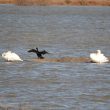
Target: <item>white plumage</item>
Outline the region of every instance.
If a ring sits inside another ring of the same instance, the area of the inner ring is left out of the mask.
[[[97,52],[95,53],[90,53],[90,57],[92,62],[97,63],[102,63],[109,62],[109,59],[105,56],[103,56],[105,55],[101,53],[101,50],[97,50]]]
[[[3,58],[7,61],[23,61],[17,54],[10,51],[2,53],[2,58]]]

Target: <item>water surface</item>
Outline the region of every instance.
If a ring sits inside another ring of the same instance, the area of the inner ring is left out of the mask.
[[[101,49],[106,55],[106,56],[110,56],[110,7],[79,7],[57,6],[26,6],[4,5],[0,5],[0,53],[9,50],[13,51],[20,55],[20,57],[27,61],[21,62],[5,62],[0,56],[0,107],[5,109],[11,107],[11,109],[17,110],[20,108],[24,110],[109,110],[110,106],[110,63],[101,65],[88,63],[55,63],[49,62],[41,63],[29,61],[32,59],[37,57],[35,54],[26,53],[29,49],[37,47],[42,50],[44,49],[48,50],[51,54],[44,56],[48,58],[73,57],[89,57],[89,53],[97,49]]]

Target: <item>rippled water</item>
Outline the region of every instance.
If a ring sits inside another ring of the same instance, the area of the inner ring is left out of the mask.
[[[106,55],[106,56],[110,56],[110,7],[83,7],[53,6],[24,6],[4,5],[0,5],[0,53],[9,50],[14,51],[27,61],[21,62],[5,62],[0,56],[0,110],[9,108],[12,110],[61,110],[110,110],[110,64],[100,64],[102,65],[87,63],[59,63],[61,62],[53,63],[52,62],[44,63],[32,62],[31,59],[36,58],[36,55],[34,54],[27,53],[28,50],[32,48],[38,47],[42,50],[44,49],[48,50],[51,54],[44,56],[50,58],[71,57],[89,57],[89,53],[97,49],[101,49]]]

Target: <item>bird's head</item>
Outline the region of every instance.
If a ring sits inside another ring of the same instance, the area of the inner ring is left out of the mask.
[[[97,53],[100,54],[101,54],[101,50],[97,50]]]
[[[5,57],[5,53],[6,52],[2,53],[2,57]]]

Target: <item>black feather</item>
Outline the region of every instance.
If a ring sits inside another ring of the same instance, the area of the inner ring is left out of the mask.
[[[37,47],[36,50],[34,49],[29,50],[28,52],[32,52],[37,54],[38,58],[42,59],[45,58],[41,55],[48,54],[48,52],[44,50],[43,51],[39,51]]]

